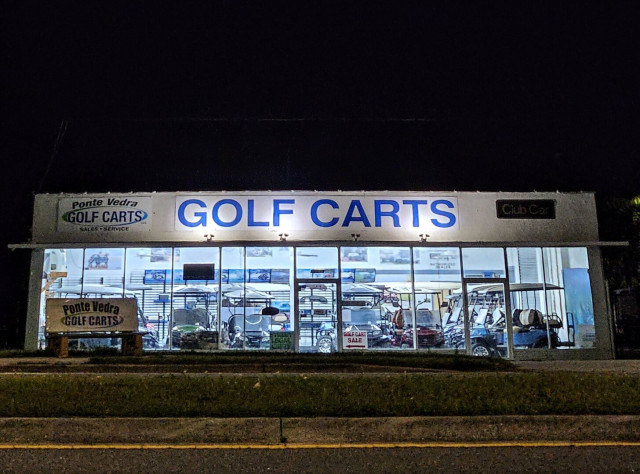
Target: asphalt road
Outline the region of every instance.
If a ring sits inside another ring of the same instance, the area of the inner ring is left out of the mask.
[[[0,469],[3,473],[96,472],[112,473],[121,472],[154,473],[226,472],[233,473],[278,473],[301,472],[309,473],[360,472],[369,474],[377,472],[445,472],[450,474],[460,472],[565,472],[588,473],[640,472],[640,448],[636,446],[564,447],[491,447],[469,448],[365,448],[311,449],[68,449],[0,449]]]

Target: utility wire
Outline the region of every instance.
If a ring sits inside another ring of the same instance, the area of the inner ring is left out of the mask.
[[[38,187],[36,193],[40,193],[47,177],[52,167],[54,161],[57,155],[68,126],[68,120],[62,120],[59,129],[50,158],[46,168],[44,172]]]

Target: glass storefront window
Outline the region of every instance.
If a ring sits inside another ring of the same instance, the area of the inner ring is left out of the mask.
[[[220,333],[222,347],[230,349],[244,349],[243,337],[245,312],[245,284],[246,280],[245,263],[245,249],[241,247],[223,247],[221,251],[221,284],[220,315],[221,326]]]
[[[462,258],[465,278],[505,278],[505,268],[503,248],[490,248],[462,248]]]
[[[296,276],[299,281],[297,288],[298,292],[297,308],[299,321],[298,340],[298,351],[303,352],[313,352],[330,353],[338,350],[337,327],[337,285],[335,281],[339,278],[338,269],[338,247],[297,247],[296,252]]]
[[[515,349],[542,348],[583,348],[595,346],[595,332],[593,322],[593,309],[588,271],[588,260],[585,248],[507,248],[513,328],[513,341]]]
[[[465,349],[465,313],[468,319],[472,349],[478,332],[485,330],[496,341],[489,349],[499,355],[506,355],[506,315],[501,316],[510,305],[513,348],[595,348],[594,313],[586,248],[558,247],[467,248],[447,247],[376,247],[358,245],[341,247],[301,247],[295,248],[282,246],[146,248],[47,249],[44,253],[38,347],[44,347],[46,298],[74,298],[132,297],[138,301],[139,330],[147,332],[143,340],[143,349],[264,349],[333,352],[339,349]],[[509,297],[487,285],[471,280],[466,287],[468,301],[463,303],[463,279],[508,279]],[[113,343],[107,339],[84,339],[77,342],[86,348]],[[363,339],[349,347],[344,338],[353,332]],[[298,307],[299,329],[291,311]]]
[[[388,349],[413,348],[416,327],[411,269],[412,254],[409,247],[354,247],[340,248],[341,270],[341,296],[343,333],[359,332],[366,335],[365,349]]]
[[[138,310],[141,328],[150,333],[143,338],[143,350],[170,349],[170,331],[171,327],[170,320],[172,302],[171,295],[172,248],[128,248],[125,252],[124,287],[126,293],[135,295],[138,301]]]
[[[293,247],[249,247],[245,249],[241,247],[224,247],[222,251],[222,287],[220,308],[222,347],[232,349],[270,349],[274,340],[273,348],[277,350],[293,350],[293,340],[294,322],[291,317],[291,310],[293,306]]]
[[[171,338],[171,345],[172,349],[207,350],[213,350],[218,348],[218,309],[217,298],[219,287],[219,249],[215,247],[186,247],[184,248],[175,248],[173,252],[172,303],[171,319],[172,323]]]
[[[463,334],[464,328],[463,321],[459,314],[449,310],[448,303],[454,295],[461,294],[462,283],[460,265],[460,252],[458,248],[450,248],[423,247],[414,249],[414,272],[416,304],[417,311],[418,349],[456,349],[458,342],[455,337],[457,333]]]
[[[521,247],[519,248],[507,248],[507,256],[509,272],[511,314],[513,325],[513,345],[515,349],[544,348],[555,348],[559,346],[560,342],[554,323],[549,321],[546,300],[546,296],[554,286],[549,281],[545,281],[544,274],[541,248]]]
[[[38,340],[38,347],[43,349],[45,345],[46,301],[49,298],[80,298],[82,294],[82,288],[84,268],[84,249],[77,249],[46,249],[44,253],[44,260],[42,278],[41,302],[40,306]]]
[[[561,348],[591,348],[595,347],[596,340],[593,303],[591,288],[587,251],[585,247],[543,248],[546,281],[558,288],[546,291],[546,301],[550,323],[555,324]]]
[[[336,247],[298,247],[296,250],[296,266],[297,264],[296,277],[299,279],[338,279],[338,255]]]
[[[124,249],[120,248],[87,248],[84,254],[84,263],[83,296],[88,297],[123,297],[124,255]]]

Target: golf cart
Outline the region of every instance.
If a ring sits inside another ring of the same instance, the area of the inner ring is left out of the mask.
[[[536,292],[544,290],[562,290],[562,287],[547,283],[511,283],[510,288],[512,306],[516,306],[512,313],[513,345],[515,349],[534,348],[555,348],[563,346],[571,346],[575,344],[575,331],[572,313],[567,313],[567,341],[560,340],[559,332],[564,326],[562,319],[555,313],[545,315],[537,309]],[[467,310],[469,311],[471,350],[472,354],[478,356],[507,356],[506,320],[504,298],[504,290],[502,285],[481,285],[469,292]],[[462,300],[462,294],[457,294],[450,299],[445,326],[445,335],[448,343],[454,347],[462,349],[465,345]],[[524,309],[516,307],[520,305],[529,306]]]

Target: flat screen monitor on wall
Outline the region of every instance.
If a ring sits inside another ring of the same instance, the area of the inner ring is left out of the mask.
[[[200,281],[215,280],[215,264],[183,264],[183,281],[191,281],[195,280]]]

